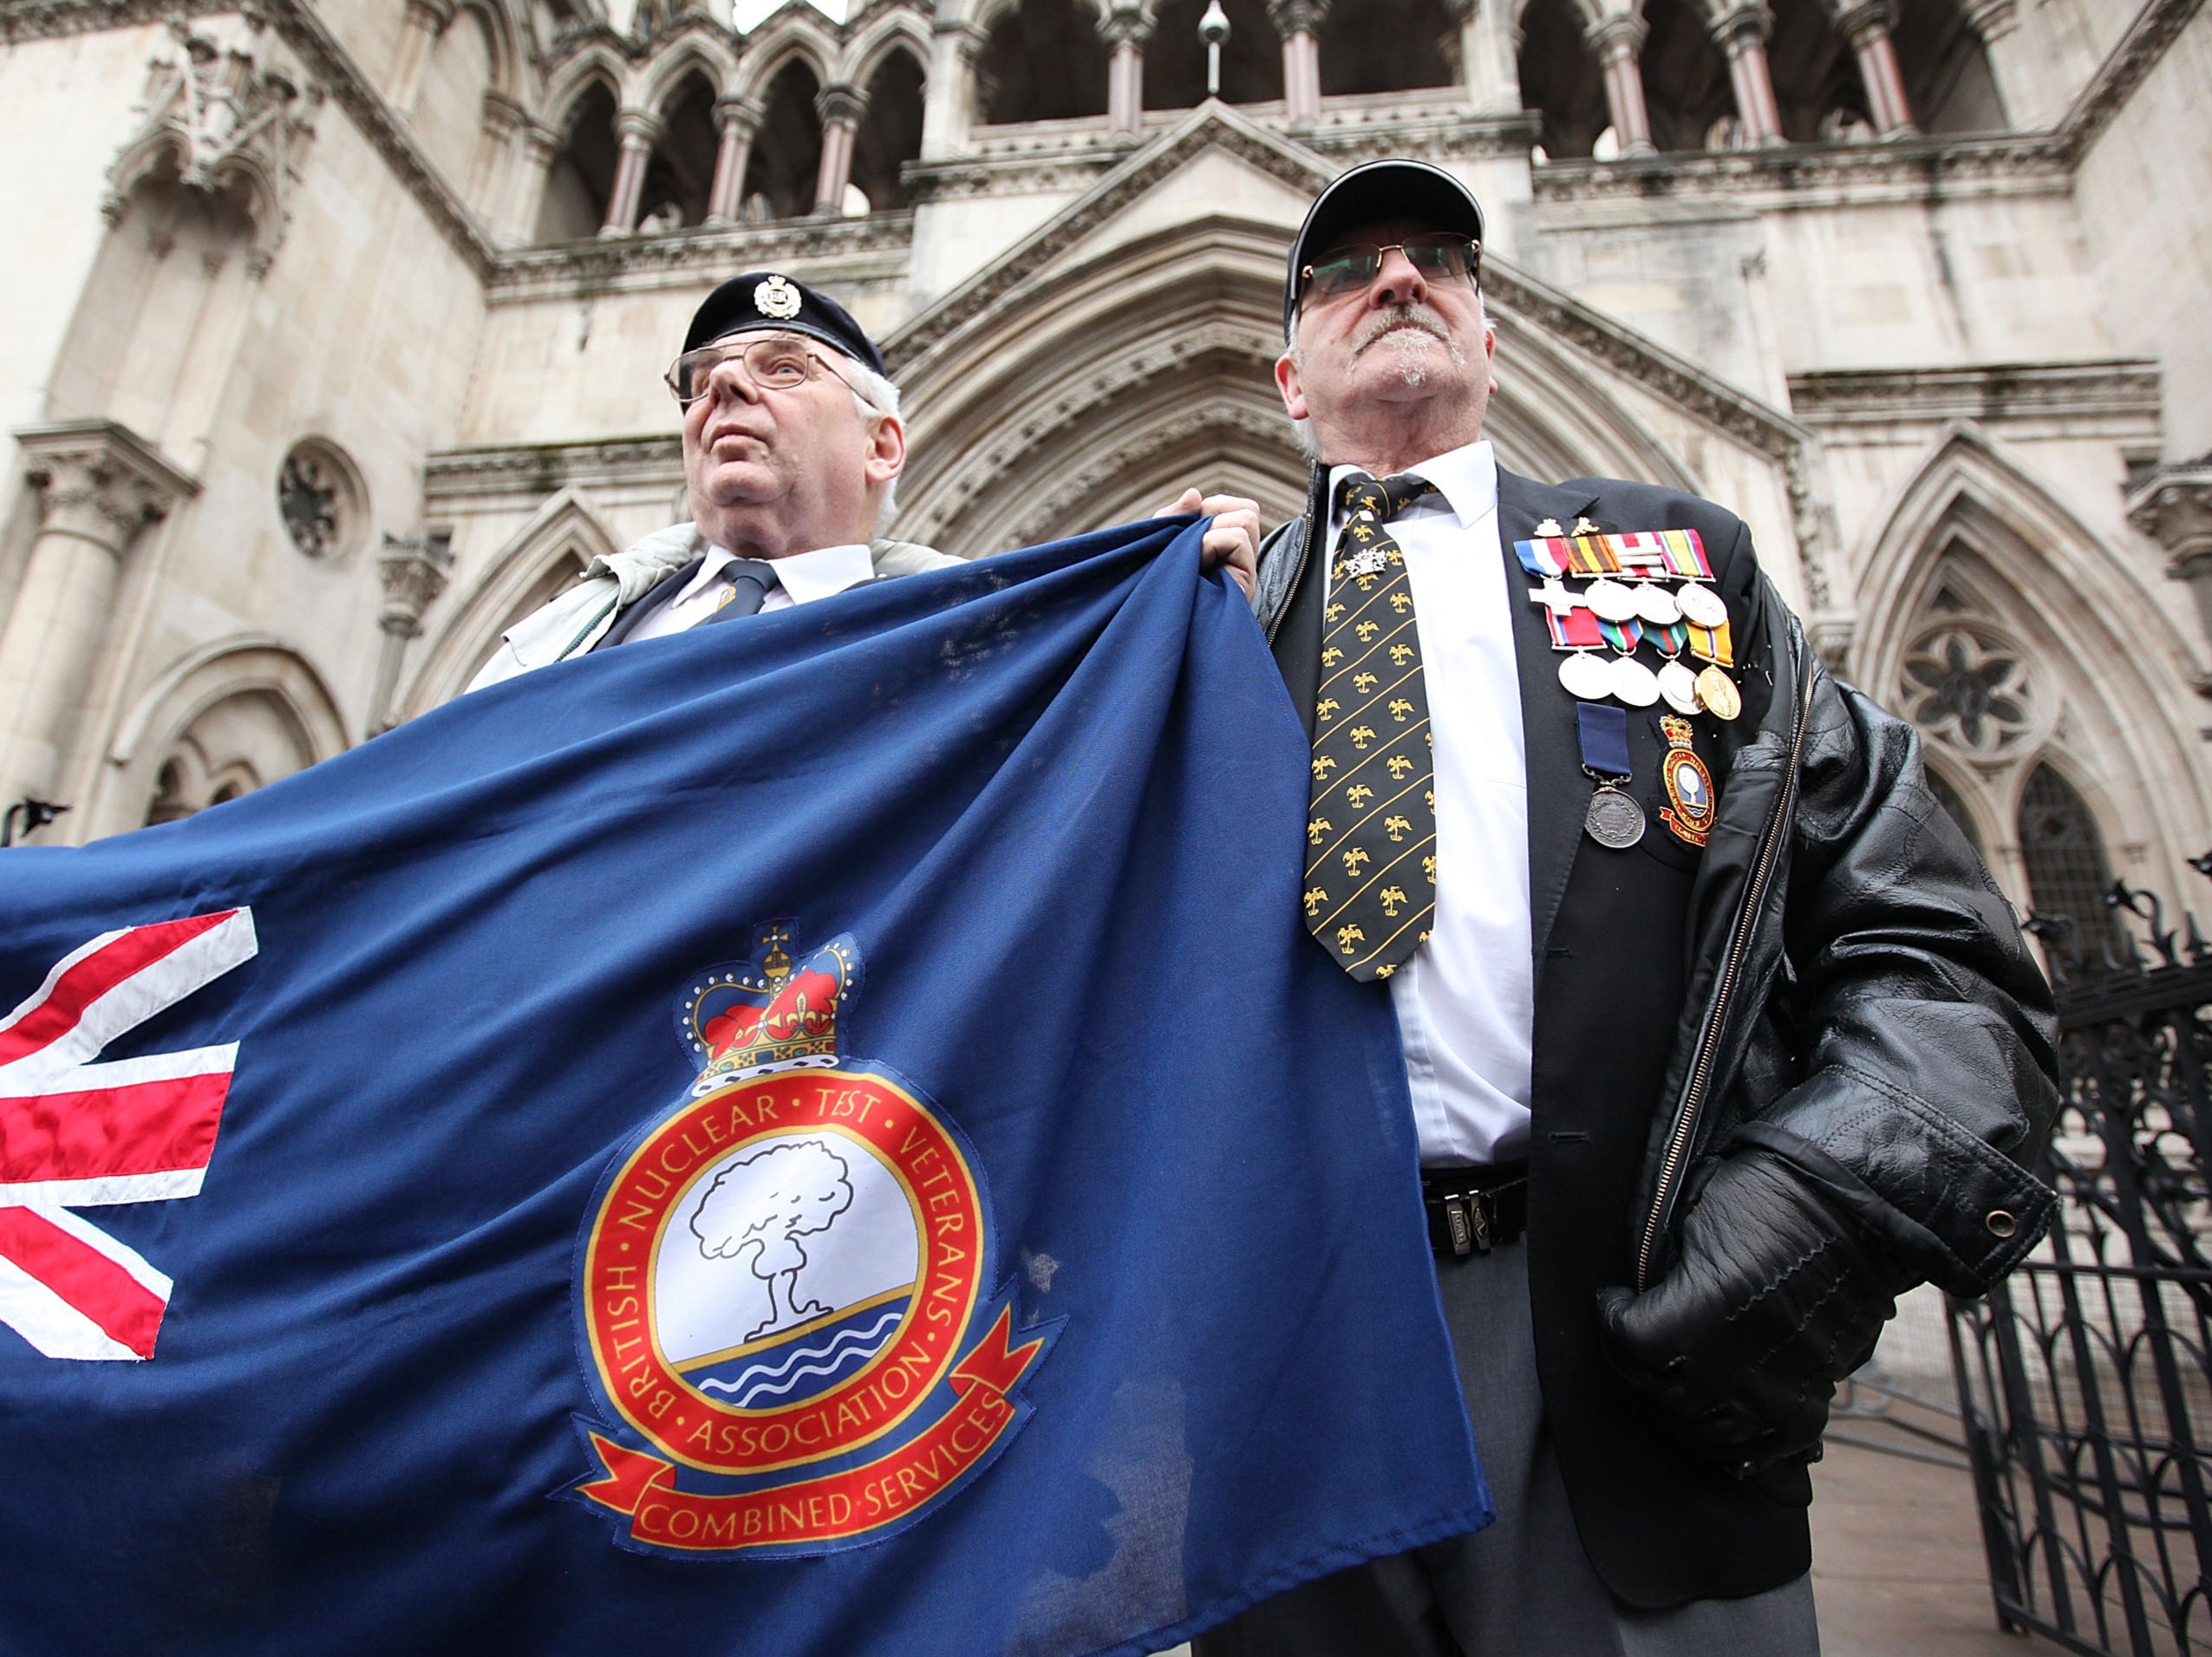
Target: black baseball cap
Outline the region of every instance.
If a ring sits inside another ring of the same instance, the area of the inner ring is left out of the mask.
[[[1430,164],[1403,158],[1365,163],[1343,173],[1325,186],[1311,207],[1289,253],[1283,302],[1283,326],[1286,342],[1293,338],[1304,266],[1329,248],[1344,232],[1365,222],[1402,218],[1419,219],[1440,230],[1461,232],[1480,244],[1484,232],[1483,212],[1469,187],[1454,175]]]
[[[682,348],[685,352],[741,332],[769,329],[795,333],[815,339],[882,375],[886,371],[878,349],[845,308],[826,295],[781,274],[762,271],[737,276],[717,286],[695,311]]]

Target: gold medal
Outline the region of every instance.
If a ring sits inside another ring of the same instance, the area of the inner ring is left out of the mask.
[[[1717,666],[1709,666],[1698,674],[1695,683],[1699,701],[1704,708],[1722,721],[1732,721],[1739,715],[1742,707],[1740,694],[1724,670]]]

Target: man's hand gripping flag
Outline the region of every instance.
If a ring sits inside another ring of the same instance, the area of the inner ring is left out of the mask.
[[[0,1024],[0,1319],[47,1357],[89,1360],[150,1359],[173,1282],[134,1250],[68,1210],[196,1196],[215,1142],[237,1054],[236,1042],[103,1063],[93,1062],[108,1044],[256,955],[258,946],[250,909],[240,908],[101,934],[56,963],[41,987]]]

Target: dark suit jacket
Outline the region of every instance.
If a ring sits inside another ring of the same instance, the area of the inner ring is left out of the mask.
[[[1732,618],[1745,711],[1732,725],[1697,715],[1694,742],[1724,796],[1735,750],[1757,727],[1771,693],[1772,649],[1750,597],[1758,573],[1747,529],[1733,514],[1681,493],[1610,479],[1542,485],[1499,471],[1499,545],[1469,551],[1503,558],[1509,571],[1527,759],[1535,1006],[1530,1212],[1527,1244],[1541,1390],[1577,1528],[1601,1578],[1627,1603],[1656,1608],[1703,1597],[1737,1597],[1780,1586],[1810,1569],[1809,1476],[1792,1465],[1740,1484],[1639,1423],[1600,1348],[1594,1298],[1602,1287],[1635,1282],[1631,1216],[1685,997],[1690,891],[1701,855],[1662,825],[1661,707],[1629,712],[1634,792],[1650,819],[1637,846],[1614,851],[1590,840],[1581,826],[1594,784],[1581,771],[1573,698],[1561,687],[1542,609],[1519,598],[1530,584],[1510,547],[1548,516],[1566,525],[1583,515],[1608,532],[1680,527],[1700,532]],[[1321,545],[1316,541],[1273,639],[1277,663],[1311,734],[1321,626]],[[1436,721],[1501,718],[1488,708],[1432,706]]]

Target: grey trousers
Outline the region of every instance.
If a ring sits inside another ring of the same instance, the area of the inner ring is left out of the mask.
[[[1637,1610],[1615,1601],[1589,1564],[1575,1528],[1539,1399],[1524,1247],[1518,1242],[1488,1255],[1438,1261],[1443,1302],[1498,1518],[1487,1530],[1341,1572],[1273,1598],[1192,1643],[1195,1657],[1818,1657],[1818,1637],[1809,1578],[1740,1601],[1705,1600],[1661,1613]]]

